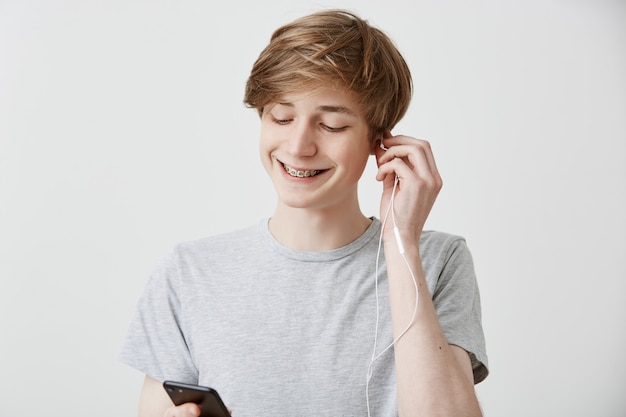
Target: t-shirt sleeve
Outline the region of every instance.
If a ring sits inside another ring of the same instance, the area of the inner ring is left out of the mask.
[[[485,379],[488,374],[488,366],[485,340],[481,318],[481,300],[472,257],[464,239],[455,237],[445,249],[444,263],[433,296],[433,301],[438,314],[441,325],[449,344],[456,345],[466,350],[469,354],[471,359],[474,377],[474,383],[478,383]]]
[[[119,359],[130,366],[161,382],[167,379],[197,384],[198,372],[190,353],[181,324],[183,320],[183,305],[176,250],[172,250],[157,266],[147,283],[140,297],[126,335],[119,352]]]

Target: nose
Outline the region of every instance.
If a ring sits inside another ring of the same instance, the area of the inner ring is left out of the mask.
[[[288,150],[292,155],[301,157],[304,156],[312,156],[316,154],[317,150],[314,129],[307,121],[303,120],[294,124],[287,144]]]

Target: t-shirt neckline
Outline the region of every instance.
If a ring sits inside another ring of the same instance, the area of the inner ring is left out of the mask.
[[[259,224],[258,229],[262,239],[270,250],[286,258],[301,261],[310,262],[331,261],[340,259],[351,255],[358,251],[373,240],[375,238],[379,237],[381,226],[380,221],[375,217],[371,217],[372,221],[363,234],[353,241],[342,247],[335,249],[324,251],[302,251],[291,249],[281,244],[271,233],[269,229],[269,222],[270,218],[264,218]]]

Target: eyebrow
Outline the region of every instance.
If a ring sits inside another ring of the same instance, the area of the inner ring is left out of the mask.
[[[346,114],[350,116],[357,116],[354,112],[348,108],[344,106],[322,105],[316,108],[318,111],[334,113],[339,113]],[[293,108],[295,107],[293,103],[285,102],[280,102],[277,104]]]

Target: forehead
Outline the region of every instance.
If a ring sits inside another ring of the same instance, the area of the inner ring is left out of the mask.
[[[269,107],[277,106],[289,108],[296,110],[313,110],[321,112],[338,113],[350,116],[357,117],[362,114],[362,110],[361,106],[353,94],[349,90],[325,88],[317,91],[302,91],[284,94],[276,99]]]

